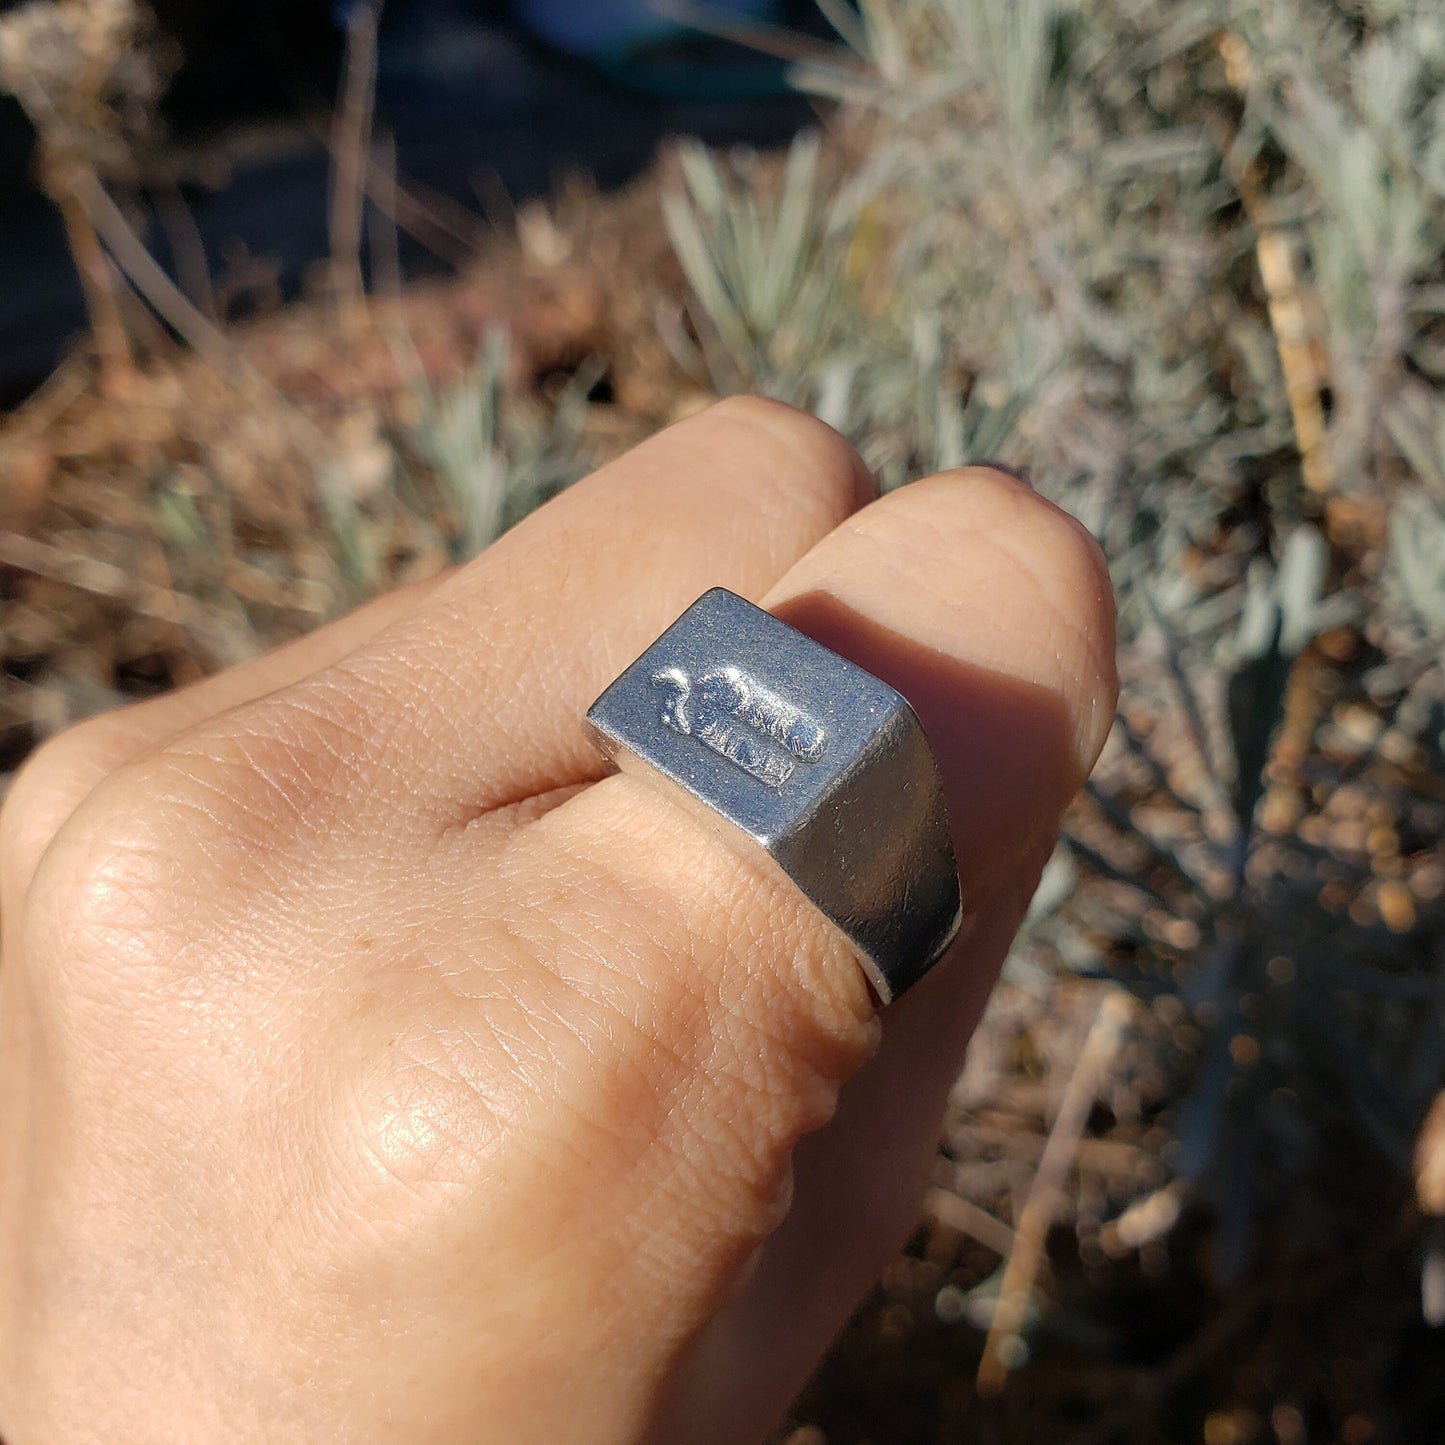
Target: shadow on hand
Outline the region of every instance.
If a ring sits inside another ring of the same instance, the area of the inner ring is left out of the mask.
[[[777,613],[791,625],[890,684],[908,700],[920,718],[940,767],[960,871],[966,916],[1024,872],[1036,868],[1053,843],[1061,813],[1080,782],[1068,709],[1062,696],[1039,685],[971,664],[874,622],[825,592],[810,592],[789,600]]]

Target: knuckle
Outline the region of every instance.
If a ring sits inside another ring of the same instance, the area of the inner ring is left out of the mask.
[[[758,396],[744,395],[723,399],[701,414],[703,420],[720,424],[730,430],[745,429],[784,464],[778,474],[780,481],[795,491],[801,480],[823,482],[840,489],[845,510],[870,499],[876,492],[875,482],[855,447],[843,435],[813,415],[782,402]]]
[[[233,718],[202,728],[130,761],[96,783],[76,806],[72,825],[60,831],[34,873],[27,909],[76,958],[98,951],[135,962],[141,954],[160,956],[165,950],[163,936],[175,920],[197,921],[224,912],[224,901],[238,890],[265,891],[300,829],[326,826],[315,805],[326,784],[315,750],[289,736],[284,728]]]
[[[179,813],[196,854],[224,841],[228,859],[239,875],[247,873],[247,864],[312,850],[339,834],[363,793],[383,771],[374,718],[350,680],[334,670],[290,689],[252,701],[182,735],[146,759],[160,785],[144,789],[150,807]]]
[[[65,832],[36,875],[27,909],[26,967],[45,985],[43,994],[51,1003],[106,1000],[121,974],[138,983],[159,959],[171,957],[182,942],[176,927],[177,906],[186,888],[167,834],[164,815],[154,806],[137,805],[129,793],[107,795],[104,789],[87,801],[85,827]]]
[[[374,1210],[382,1197],[397,1197],[422,1207],[445,1199],[468,1185],[501,1132],[501,1123],[478,1084],[476,1068],[467,1061],[477,1045],[443,1029],[419,1027],[397,1037],[382,1064],[356,1087],[350,1106],[351,1161],[348,1173],[352,1190],[365,1197],[368,1213]]]
[[[347,688],[333,688],[318,697],[277,693],[206,722],[108,772],[95,761],[105,753],[105,734],[98,728],[60,739],[39,758],[7,807],[7,870],[31,869],[25,880],[25,967],[55,1004],[113,1003],[122,984],[127,996],[161,1002],[182,989],[206,989],[209,997],[244,988],[283,956],[272,935],[296,904],[297,888],[325,873],[362,823],[353,810],[358,787],[369,783],[370,742]],[[310,914],[297,914],[294,927],[311,928]],[[71,826],[59,826],[73,807]],[[227,958],[229,972],[213,965]]]
[[[15,777],[0,807],[0,884],[19,889],[29,880],[42,854],[65,819],[105,771],[114,746],[114,723],[108,716],[84,721],[47,740],[30,756]]]
[[[776,1222],[776,1202],[796,1143],[829,1118],[842,1083],[871,1053],[878,1033],[862,972],[841,936],[786,881],[728,849],[690,818],[668,819],[638,797],[637,808],[611,817],[604,846],[567,860],[571,904],[588,923],[569,938],[538,939],[539,953],[576,960],[571,988],[536,1011],[592,1021],[569,1049],[564,1071],[580,1131],[612,1165],[633,1169],[661,1155],[679,1176],[691,1177],[690,1204],[705,1214],[719,1209],[738,1238],[766,1234]]]

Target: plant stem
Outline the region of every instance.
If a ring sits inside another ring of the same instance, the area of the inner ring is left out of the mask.
[[[366,183],[375,98],[378,30],[382,0],[363,0],[355,8],[349,22],[341,100],[331,129],[333,161],[330,230],[332,287],[344,321],[355,327],[365,318],[365,281],[361,263],[361,244],[366,194]]]
[[[141,298],[194,350],[215,360],[228,360],[232,351],[224,333],[191,302],[150,254],[141,238],[131,229],[123,213],[97,180],[74,198],[92,236],[99,238],[109,250],[121,272]]]
[[[1103,998],[1063,1092],[1051,1131],[1015,1227],[1013,1246],[1006,1263],[995,1312],[976,1379],[977,1390],[983,1398],[995,1398],[1002,1392],[1010,1367],[1004,1343],[1017,1337],[1022,1327],[1030,1295],[1045,1257],[1044,1241],[1087,1120],[1129,1017],[1128,1003],[1121,991],[1110,990]]]
[[[102,388],[109,396],[123,396],[130,390],[134,376],[134,363],[116,292],[115,278],[85,207],[76,191],[56,186],[50,193],[61,213],[69,245],[86,299],[92,331],[101,365]]]

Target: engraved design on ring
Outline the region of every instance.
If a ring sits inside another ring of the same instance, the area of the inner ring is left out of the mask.
[[[791,777],[797,763],[813,764],[821,759],[827,748],[827,734],[813,719],[735,664],[729,664],[706,672],[694,682],[683,668],[671,666],[652,673],[652,682],[667,692],[661,715],[665,725],[684,735],[691,735],[769,787],[780,788]]]

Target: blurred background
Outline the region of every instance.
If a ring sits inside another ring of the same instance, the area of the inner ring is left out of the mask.
[[[338,0],[334,3],[31,0],[0,7],[0,775],[71,720],[187,682],[309,629],[375,593],[473,554],[525,511],[652,430],[731,391],[758,390],[809,408],[853,438],[887,485],[974,458],[1020,464],[1104,543],[1120,598],[1123,696],[1105,759],[1073,812],[953,1097],[916,1235],[859,1311],[776,1437],[792,1445],[975,1441],[1003,1445],[1362,1445],[1445,1440],[1445,614],[1445,13],[1436,0]]]

